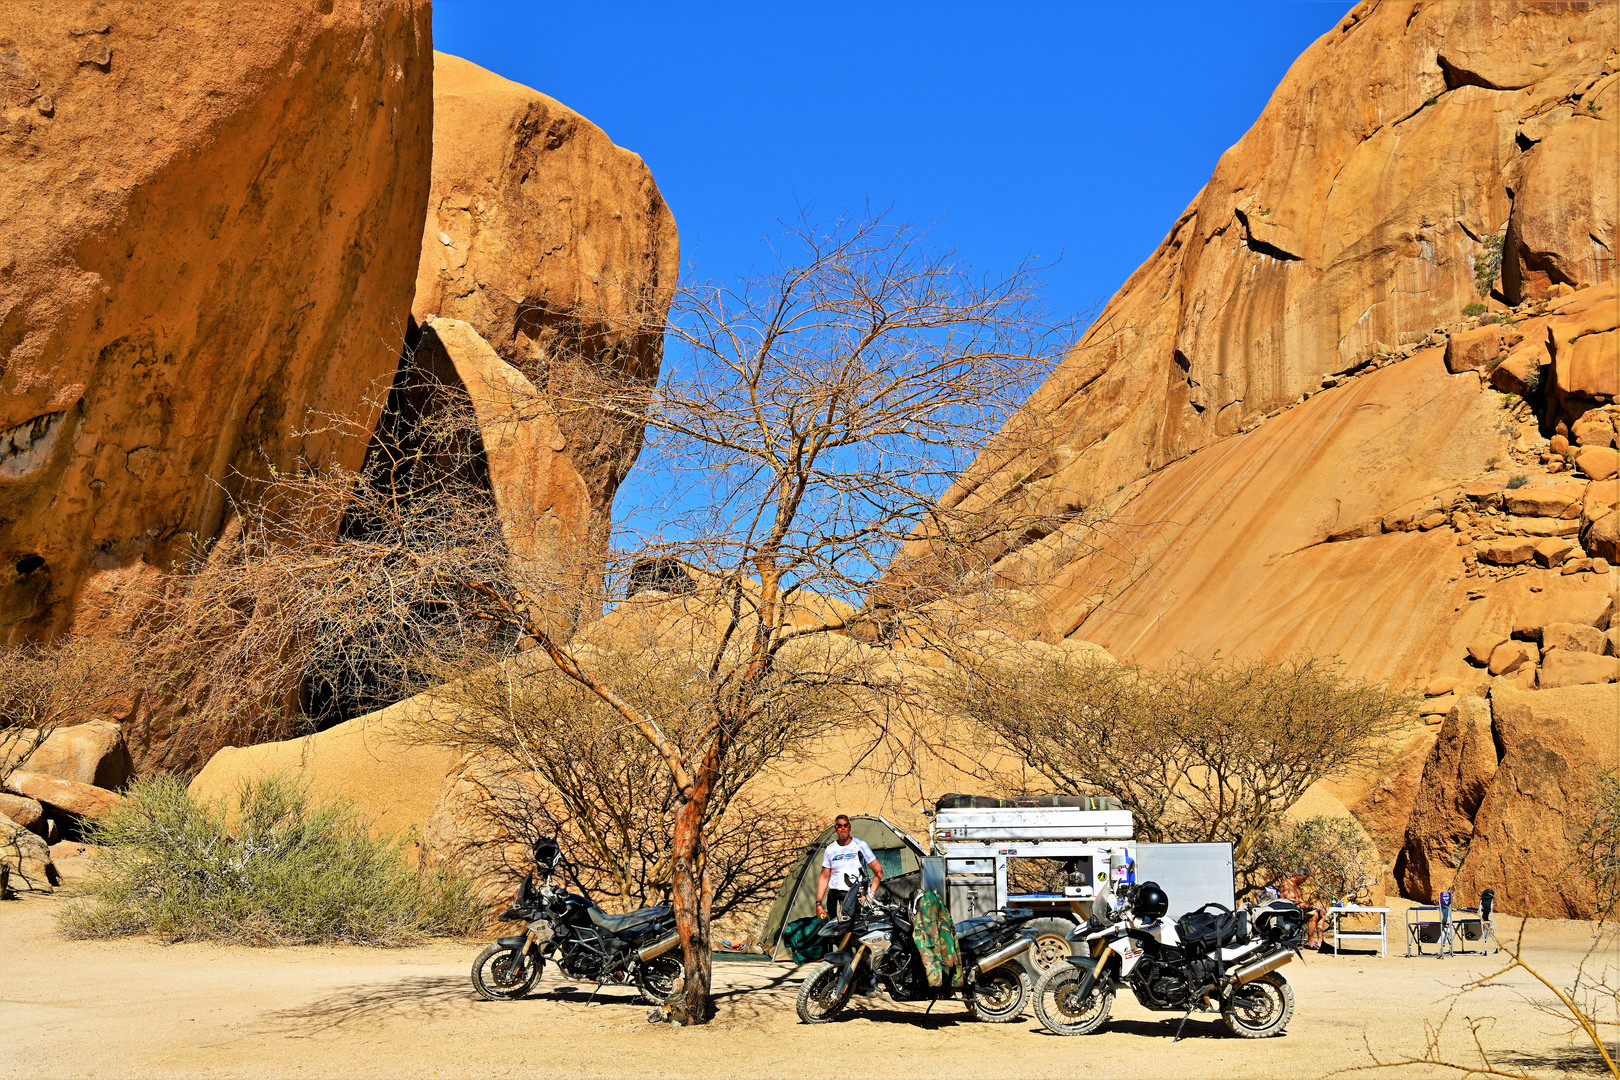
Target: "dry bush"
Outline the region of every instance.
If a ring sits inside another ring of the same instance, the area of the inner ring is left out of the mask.
[[[142,600],[143,614],[131,636],[147,698],[146,714],[163,717],[164,759],[150,764],[173,771],[195,771],[223,745],[250,745],[306,731],[300,696],[306,685],[353,688],[380,706],[424,690],[467,655],[483,657],[496,645],[516,640],[510,621],[488,615],[468,588],[487,590],[509,606],[521,605],[511,582],[503,524],[524,507],[503,515],[479,480],[477,430],[465,393],[438,387],[435,407],[404,436],[376,441],[360,472],[310,463],[247,487],[251,494],[232,501],[231,523],[216,544],[196,550]],[[366,434],[360,422],[331,418],[328,427],[357,440]]]
[[[1620,899],[1620,776],[1613,770],[1603,770],[1597,776],[1582,834],[1577,844],[1577,851],[1583,871],[1596,887],[1600,911],[1607,917],[1613,913],[1615,905]]]
[[[132,683],[129,654],[118,641],[69,635],[49,644],[34,643],[0,648],[0,784],[59,726],[91,720],[103,711],[115,709],[121,712],[131,703]]]
[[[986,750],[1013,755],[1060,791],[1103,791],[1117,796],[1133,813],[1137,839],[1153,842],[1231,841],[1241,887],[1258,885],[1255,842],[1316,780],[1377,764],[1383,738],[1404,722],[1413,702],[1383,685],[1350,680],[1319,660],[1229,663],[1184,661],[1160,668],[1054,657],[963,661],[935,689],[943,712],[970,721]]]
[[[98,847],[91,876],[66,910],[61,925],[70,936],[98,938],[150,933],[178,940],[213,940],[255,945],[334,943],[403,946],[427,936],[472,933],[488,915],[467,881],[442,873],[421,873],[408,866],[397,841],[375,837],[349,806],[341,802],[313,803],[305,789],[287,778],[272,776],[244,785],[232,809],[193,801],[180,782],[168,776],[138,780],[120,806],[88,826],[87,839]]]
[[[478,766],[465,774],[482,789],[470,808],[475,825],[467,842],[484,850],[466,863],[491,867],[497,877],[508,879],[527,871],[526,850],[538,835],[562,839],[571,877],[588,893],[625,910],[665,901],[671,880],[671,837],[678,792],[664,762],[646,739],[596,695],[531,653],[505,663],[492,663],[441,687],[415,737],[475,755]],[[713,917],[743,916],[772,899],[791,862],[820,831],[804,808],[791,800],[751,798],[744,788],[764,770],[798,762],[814,742],[845,728],[861,714],[841,704],[828,686],[813,694],[807,680],[777,698],[770,723],[755,726],[750,744],[736,747],[733,766],[711,800],[704,826],[706,871],[711,882]],[[690,650],[648,648],[617,653],[582,647],[575,653],[592,666],[615,672],[615,689],[677,739],[702,719],[708,682]]]
[[[1381,879],[1382,867],[1377,851],[1371,847],[1355,822],[1345,818],[1317,816],[1299,821],[1275,820],[1264,825],[1252,849],[1251,869],[1246,884],[1273,883],[1304,870],[1312,886],[1332,904],[1368,904],[1372,889]]]

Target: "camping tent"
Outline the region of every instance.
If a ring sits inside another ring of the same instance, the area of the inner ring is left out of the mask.
[[[816,891],[821,868],[821,858],[825,847],[836,839],[835,829],[828,827],[801,855],[790,870],[767,917],[760,936],[760,948],[768,954],[782,958],[787,955],[780,941],[784,927],[795,920],[815,914]],[[882,869],[885,881],[920,872],[925,851],[911,836],[881,816],[851,815],[851,834],[871,847]]]

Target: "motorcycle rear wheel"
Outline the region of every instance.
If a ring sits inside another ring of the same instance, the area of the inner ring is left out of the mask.
[[[1004,1023],[1016,1020],[1024,1011],[1030,997],[1030,982],[1017,963],[1006,963],[978,976],[976,984],[967,994],[967,1009],[978,1020],[990,1023]]]
[[[472,967],[472,982],[477,993],[487,1001],[514,1001],[525,997],[540,975],[540,964],[536,956],[508,946],[490,944],[476,958]]]
[[[840,995],[838,991],[838,983],[843,971],[841,967],[823,961],[814,967],[801,985],[796,1004],[798,1016],[803,1023],[810,1024],[826,1023],[834,1019],[848,1003],[852,996],[853,983]]]
[[[666,1003],[675,990],[676,986],[684,977],[684,961],[680,951],[667,953],[640,964],[636,973],[635,982],[642,996],[653,1005],[660,1006]]]
[[[1272,1037],[1282,1033],[1294,1010],[1294,996],[1291,988],[1281,974],[1269,973],[1237,988],[1229,1001],[1222,1009],[1222,1017],[1230,1031],[1242,1038],[1255,1039]]]
[[[1083,1001],[1076,1001],[1084,973],[1076,967],[1065,966],[1050,970],[1036,983],[1033,993],[1037,1018],[1049,1030],[1062,1035],[1088,1035],[1100,1030],[1110,1018],[1115,990],[1094,987]]]

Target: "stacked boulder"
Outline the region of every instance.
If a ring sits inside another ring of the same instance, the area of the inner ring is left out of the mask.
[[[0,760],[4,791],[0,791],[0,874],[9,889],[49,891],[62,880],[52,855],[52,845],[77,838],[85,822],[102,816],[123,801],[119,791],[132,776],[131,757],[119,724],[94,719],[86,723],[57,728],[36,748],[20,760]]]

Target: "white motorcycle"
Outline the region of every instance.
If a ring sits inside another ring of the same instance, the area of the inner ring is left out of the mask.
[[[1259,908],[1241,907],[1236,913],[1219,904],[1207,904],[1170,924],[1165,918],[1169,899],[1154,882],[1104,887],[1095,903],[1091,922],[1070,934],[1071,957],[1042,977],[1033,990],[1037,1016],[1047,1029],[1063,1035],[1092,1034],[1108,1022],[1117,988],[1127,985],[1146,1009],[1184,1013],[1183,1024],[1193,1011],[1218,1011],[1229,1029],[1242,1038],[1262,1038],[1281,1034],[1294,1010],[1294,993],[1277,969],[1292,960],[1303,943],[1304,911],[1281,900]]]

